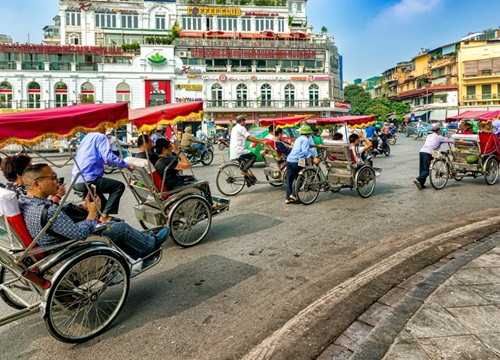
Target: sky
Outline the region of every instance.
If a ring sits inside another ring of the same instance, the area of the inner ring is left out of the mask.
[[[495,29],[500,27],[500,1],[496,0],[329,0],[308,0],[306,9],[309,25],[314,26],[314,31],[319,32],[324,25],[328,30],[328,35],[333,36],[343,58],[344,70],[344,80],[350,83],[357,78],[365,79],[379,75],[384,71],[395,66],[398,62],[410,60],[420,52],[422,48],[432,49],[457,41],[468,34],[491,28]],[[54,24],[52,19],[58,12],[59,0],[0,0],[0,34],[10,35],[14,42],[25,43],[29,41],[33,43],[41,43],[43,26]]]

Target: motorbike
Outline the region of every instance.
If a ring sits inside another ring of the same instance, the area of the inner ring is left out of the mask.
[[[212,162],[214,158],[214,154],[213,152],[207,144],[196,144],[197,146],[199,145],[201,149],[201,153],[200,157],[196,157],[196,153],[192,152],[187,152],[183,150],[182,150],[186,156],[190,161],[192,165],[197,165],[195,164],[201,163],[205,166],[210,165]]]
[[[385,149],[379,148],[379,138],[374,137],[370,139],[372,143],[372,146],[370,150],[370,155],[374,158],[378,155],[384,154],[385,156],[389,156],[391,152],[390,146],[387,140]],[[382,136],[386,136],[383,133]],[[383,146],[382,143],[381,146]]]
[[[391,133],[387,134],[387,143],[391,145],[395,145],[397,140],[397,134],[389,134]]]
[[[418,132],[414,134],[413,135],[413,139],[416,140],[420,138],[424,140],[426,139],[428,134],[425,128],[422,126]]]
[[[130,155],[128,151],[128,145],[122,145],[120,150],[117,151],[113,151],[114,154],[119,157],[125,158],[129,156]],[[118,169],[118,167],[113,165],[105,165],[104,168],[104,173],[107,174],[111,174]],[[119,152],[121,149],[121,156]]]
[[[225,148],[229,148],[230,144],[230,142],[229,138],[219,137],[217,141],[218,142],[218,146],[219,150],[224,150]]]

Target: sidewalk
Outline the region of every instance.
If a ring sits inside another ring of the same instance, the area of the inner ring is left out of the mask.
[[[500,359],[500,233],[496,233],[452,253],[445,258],[421,271],[394,288],[366,311],[329,347],[319,356],[317,360],[364,359],[404,360],[465,359]]]

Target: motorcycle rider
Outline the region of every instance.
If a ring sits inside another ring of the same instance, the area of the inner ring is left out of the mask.
[[[365,131],[366,133],[366,138],[369,139],[373,147],[373,148],[377,149],[378,147],[378,138],[379,134],[378,133],[378,129],[372,124],[367,127]]]
[[[390,131],[390,129],[387,123],[388,122],[385,122],[381,130],[381,134],[380,137],[382,141],[382,148],[379,150],[383,151],[387,149],[387,138]]]
[[[181,147],[188,153],[195,153],[197,159],[201,159],[201,154],[202,148],[198,147],[193,144],[201,144],[205,145],[203,141],[197,139],[192,133],[192,128],[191,126],[187,126],[184,133],[182,134],[181,143]]]

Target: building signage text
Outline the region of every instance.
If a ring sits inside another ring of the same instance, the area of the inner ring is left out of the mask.
[[[201,84],[175,84],[175,88],[178,89],[183,89],[189,91],[201,91],[203,87]]]
[[[334,104],[335,108],[351,109],[349,108],[351,107],[349,103],[341,101],[336,101],[338,100],[334,101]]]
[[[271,17],[275,17],[280,15],[277,13],[269,13],[251,12],[245,12],[244,16],[248,16]]]
[[[195,15],[228,16],[241,16],[241,8],[221,7],[187,7],[187,15]]]
[[[5,44],[0,44],[0,53],[11,53],[34,54],[76,54],[109,55],[122,55],[122,47],[95,47],[91,46],[57,45],[46,45],[24,44]]]
[[[191,56],[197,58],[219,58],[264,59],[316,59],[316,51],[312,50],[266,50],[244,49],[220,49],[198,48],[191,48]]]
[[[200,77],[204,80],[218,80],[224,82],[228,80],[237,81],[246,81],[250,80],[255,81],[305,81],[326,80],[329,80],[330,76],[318,76],[320,80],[313,76],[301,76],[279,75],[233,75],[229,74],[211,75],[205,74]],[[328,79],[325,78],[328,77]]]
[[[310,81],[326,81],[330,80],[330,76],[326,75],[321,76],[317,76],[311,75],[309,78]]]
[[[175,97],[176,102],[186,102],[199,101],[203,101],[203,99],[202,98],[198,98],[182,97]]]

